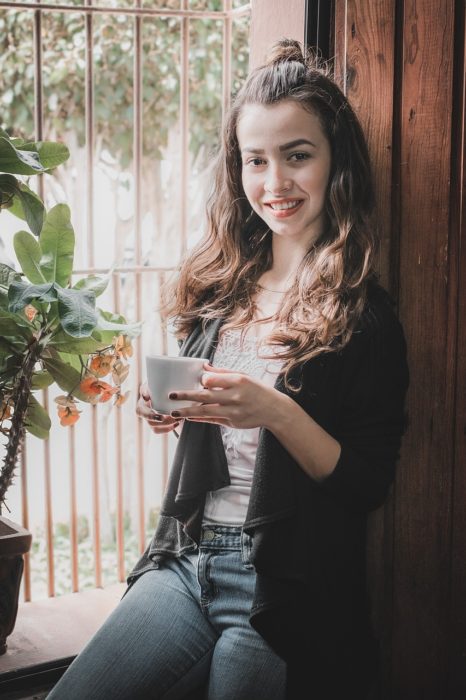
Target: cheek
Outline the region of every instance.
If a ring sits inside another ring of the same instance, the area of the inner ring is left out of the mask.
[[[242,179],[242,183],[244,192],[249,202],[253,207],[261,195],[261,187],[256,178],[252,177],[247,174],[243,174]]]
[[[327,189],[329,174],[327,168],[323,167],[317,170],[313,171],[307,178],[306,183],[302,182],[303,189],[316,196],[325,196]]]

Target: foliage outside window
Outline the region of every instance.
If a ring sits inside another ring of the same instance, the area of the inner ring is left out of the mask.
[[[94,216],[93,229],[94,266],[107,269],[112,266],[130,267],[136,264],[136,235],[140,236],[143,266],[176,267],[181,253],[180,188],[180,91],[181,19],[145,16],[142,21],[142,224],[140,232],[135,231],[133,134],[134,100],[133,72],[134,50],[134,19],[128,15],[93,14],[94,147]],[[48,210],[61,201],[70,204],[76,236],[75,268],[88,268],[90,257],[86,225],[87,199],[85,85],[86,77],[85,22],[83,13],[42,12],[43,139],[64,141],[70,150],[70,159],[48,177],[44,199]],[[210,157],[216,149],[222,115],[223,23],[220,19],[193,19],[189,21],[189,111],[188,216],[188,247],[202,232],[205,199],[210,182]],[[0,127],[16,136],[28,138],[34,133],[34,88],[33,11],[23,9],[18,1],[18,7],[0,10]],[[104,585],[116,581],[114,463],[112,420],[106,406],[99,406],[99,445],[102,468],[102,557]],[[124,418],[123,452],[125,490],[125,560],[127,569],[133,565],[138,555],[134,501],[134,406],[131,399],[120,409]],[[143,353],[161,351],[161,325],[157,310],[159,289],[157,276],[149,272],[142,276],[143,331],[139,340]],[[147,531],[152,531],[157,516],[159,488],[154,475],[162,458],[160,441],[156,444],[145,434],[146,503],[145,520]],[[236,92],[247,72],[249,16],[233,20],[232,91]],[[92,514],[84,509],[81,498],[79,548],[81,589],[92,586],[91,532]],[[64,536],[68,527],[67,518],[59,515],[54,534],[57,594],[70,591],[68,556]],[[45,583],[43,525],[38,521],[34,534],[32,577],[37,584],[33,597],[45,596]],[[135,276],[130,273],[120,275],[120,314],[135,319]],[[11,235],[1,233],[0,262],[14,264]],[[190,10],[223,10],[223,0],[190,0]],[[28,450],[29,480],[42,453],[32,437]],[[89,463],[89,445],[77,434],[83,478]],[[51,443],[54,469],[64,471],[63,454],[67,450]],[[110,286],[100,298],[105,308],[115,305]],[[151,6],[179,8],[179,0],[159,0]],[[136,371],[127,378],[127,389],[136,395]],[[75,429],[90,432],[82,417]],[[233,8],[245,3],[235,0]],[[88,487],[86,501],[92,501]]]

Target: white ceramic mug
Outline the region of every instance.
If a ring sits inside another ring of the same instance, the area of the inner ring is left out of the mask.
[[[168,394],[173,391],[198,390],[202,389],[201,379],[204,372],[203,364],[209,362],[207,358],[184,357],[178,356],[160,356],[148,355],[146,359],[147,380],[152,406],[155,410],[167,416],[173,410],[199,405],[199,402],[174,400],[168,399]]]

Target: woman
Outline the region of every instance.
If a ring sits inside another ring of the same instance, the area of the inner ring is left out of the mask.
[[[197,690],[210,700],[366,698],[377,673],[377,643],[372,633],[365,575],[365,538],[367,513],[383,504],[393,478],[404,428],[404,404],[408,381],[405,340],[390,298],[377,281],[373,186],[366,143],[360,125],[343,93],[311,56],[304,57],[297,42],[285,40],[276,45],[266,65],[253,71],[236,97],[225,126],[213,193],[208,204],[208,235],[187,255],[173,288],[166,291],[165,315],[174,319],[182,355],[209,357],[199,392],[176,391],[170,398],[197,401],[196,406],[160,416],[151,409],[147,386],[143,384],[136,411],[158,435],[183,424],[156,532],[129,579],[129,588],[116,610],[66,673],[49,698],[194,698]]]

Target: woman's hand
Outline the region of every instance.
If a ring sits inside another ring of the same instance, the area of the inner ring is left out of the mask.
[[[203,390],[197,391],[179,391],[170,393],[169,398],[175,400],[200,401],[201,405],[185,408],[181,408],[171,412],[173,419],[185,418],[190,421],[206,422],[215,423],[235,428],[246,428],[267,427],[272,423],[277,402],[283,395],[275,389],[248,375],[228,369],[212,367],[209,363],[204,363],[205,372],[202,377]]]
[[[174,430],[180,423],[180,419],[176,419],[168,415],[161,414],[157,412],[151,407],[151,403],[149,391],[147,383],[143,383],[140,387],[139,396],[136,407],[136,414],[147,421],[153,432],[157,434],[165,434]]]

